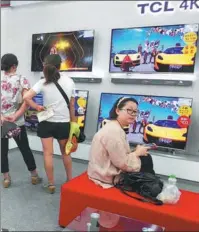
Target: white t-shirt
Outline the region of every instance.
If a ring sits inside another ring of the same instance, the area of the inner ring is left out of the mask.
[[[44,84],[46,79],[42,79],[36,83],[32,88],[32,90],[36,92],[38,95],[38,93],[42,93],[43,97],[43,104],[45,107],[52,106],[52,108],[54,112],[54,116],[53,116],[46,121],[53,122],[68,122],[70,121],[70,117],[69,110],[67,106],[66,102],[54,83]],[[59,84],[62,88],[70,100],[72,98],[70,97],[75,97],[75,85],[72,79],[63,73],[60,73],[60,78],[58,81]]]

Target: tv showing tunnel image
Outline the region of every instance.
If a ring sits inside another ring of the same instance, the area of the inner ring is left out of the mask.
[[[119,73],[125,72],[142,73],[157,73],[161,72],[168,73],[194,73],[195,62],[197,49],[198,33],[198,24],[183,24],[179,25],[157,26],[133,28],[113,29],[112,32],[110,59],[109,71]]]
[[[45,33],[37,34],[32,34],[32,58],[31,71],[40,72],[43,70],[43,63],[46,56],[50,54],[59,54],[62,60],[61,67],[61,71],[92,71],[93,56],[94,38],[94,30],[80,30],[82,31],[64,32]]]
[[[77,118],[77,123],[79,124],[80,128],[81,131],[84,132],[85,124],[87,109],[88,99],[89,95],[89,91],[85,90],[76,90],[75,103],[75,115]],[[31,108],[31,107],[26,111],[25,116],[25,124],[26,128],[30,131],[36,132],[38,127],[37,111]],[[40,105],[43,105],[43,95],[41,94],[37,94],[33,99],[33,101]]]
[[[97,128],[98,130],[110,122],[109,114],[115,102],[120,98],[125,97],[129,97],[133,98],[137,100],[139,104],[138,109],[138,114],[134,123],[124,128],[127,138],[128,142],[133,145],[142,144],[155,143],[158,147],[162,147],[172,149],[176,149],[185,150],[188,136],[188,129],[190,124],[190,120],[192,112],[192,98],[175,97],[153,96],[141,95],[127,94],[105,93],[101,94]]]

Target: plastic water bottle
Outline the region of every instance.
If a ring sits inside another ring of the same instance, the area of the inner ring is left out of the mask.
[[[168,196],[166,196],[168,197],[166,198],[173,199],[172,201],[174,202],[171,203],[176,203],[178,201],[179,197],[179,191],[177,185],[176,186],[177,180],[175,175],[170,175],[168,179],[168,183],[166,188]]]
[[[176,185],[177,181],[176,176],[174,175],[170,175],[168,179],[168,183],[173,186],[174,185]]]
[[[176,190],[178,190],[177,185],[176,187],[177,180],[175,175],[170,175],[168,179],[168,183],[167,188],[168,192],[170,192],[170,195],[175,195],[176,194]]]
[[[100,215],[97,213],[92,213],[90,217],[91,217],[90,225],[91,223],[90,227],[90,231],[99,231],[98,220],[99,222]]]
[[[174,175],[170,175],[167,182],[165,183],[162,191],[156,198],[160,200],[164,202],[162,203],[171,204],[175,204],[179,201],[181,194],[181,193],[178,188],[176,184],[177,182],[176,176]]]

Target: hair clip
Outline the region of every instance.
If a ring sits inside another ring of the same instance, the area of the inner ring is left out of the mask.
[[[117,109],[118,107],[124,99],[127,99],[129,97],[122,97],[119,101],[117,105]]]

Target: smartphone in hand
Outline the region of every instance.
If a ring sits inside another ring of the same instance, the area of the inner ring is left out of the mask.
[[[145,147],[149,147],[150,150],[154,150],[157,149],[157,145],[154,143],[150,143],[145,145],[147,146]]]

